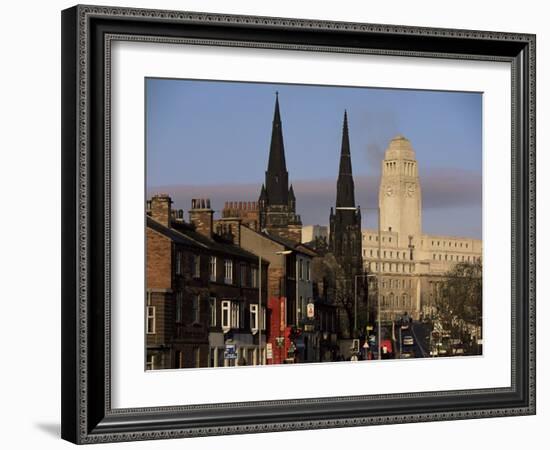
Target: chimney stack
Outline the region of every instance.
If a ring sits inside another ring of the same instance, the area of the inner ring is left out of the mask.
[[[172,201],[168,194],[158,194],[153,196],[150,202],[150,214],[153,219],[165,226],[170,227],[172,213],[171,208]]]
[[[201,199],[192,199],[192,204],[189,212],[190,222],[194,225],[197,232],[209,238],[212,238],[213,230],[213,211],[211,208],[210,199],[199,198]]]

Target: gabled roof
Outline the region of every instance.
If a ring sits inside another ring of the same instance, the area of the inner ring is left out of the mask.
[[[191,247],[203,249],[207,249],[208,247],[200,242],[191,238],[190,236],[187,236],[181,232],[177,231],[172,228],[169,228],[153,219],[151,216],[147,215],[147,227],[148,227],[157,232],[168,238],[176,243]]]
[[[296,243],[288,240],[276,235],[264,233],[261,235],[265,236],[273,241],[278,243],[282,245],[286,248],[309,256],[317,256],[317,254],[314,250],[307,246],[301,243]]]
[[[147,226],[165,236],[175,242],[186,246],[205,251],[209,251],[220,254],[230,255],[250,260],[257,261],[258,256],[239,247],[233,244],[225,242],[214,235],[214,239],[210,239],[195,231],[192,227],[187,224],[179,225],[177,229],[163,225],[147,215]]]

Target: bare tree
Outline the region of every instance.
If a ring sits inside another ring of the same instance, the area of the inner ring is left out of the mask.
[[[456,318],[457,320],[471,324],[480,325],[480,321],[482,316],[482,261],[479,259],[472,262],[462,262],[458,263],[449,271],[444,276],[444,280],[441,285],[440,295],[438,296],[437,303],[438,310],[444,320],[451,322]]]
[[[340,320],[340,331],[345,335],[350,335],[353,326],[355,299],[354,284],[354,280],[347,277],[343,269],[335,257],[332,253],[326,253],[323,257],[315,258],[312,265],[312,276],[313,280],[322,280],[324,288],[324,297],[326,301],[334,305],[338,308]]]

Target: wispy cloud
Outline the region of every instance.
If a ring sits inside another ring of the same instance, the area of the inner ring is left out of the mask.
[[[471,235],[473,230],[481,230],[482,183],[480,174],[466,170],[446,169],[425,169],[421,175],[421,183],[424,218],[424,228],[443,234],[449,232],[460,233],[460,227],[455,220],[446,220],[446,217],[456,217],[465,214],[463,231],[465,235]],[[226,201],[257,201],[260,191],[261,183],[235,183],[233,184],[189,185],[182,184],[153,187],[148,188],[148,196],[162,192],[172,196],[175,208],[189,210],[192,198],[210,198],[214,209],[220,212]],[[315,180],[293,180],[294,189],[297,199],[297,211],[301,216],[304,224],[328,224],[330,207],[334,205],[336,193],[336,179],[327,178]],[[377,216],[373,211],[367,212],[371,208],[376,208],[378,203],[379,176],[373,175],[355,177],[356,203],[362,207],[368,216]],[[441,231],[434,230],[427,220],[433,221]],[[458,214],[453,214],[454,209]]]

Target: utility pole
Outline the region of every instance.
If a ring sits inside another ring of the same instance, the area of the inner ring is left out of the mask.
[[[364,208],[370,210],[376,210],[378,219],[377,223],[378,233],[378,244],[377,267],[376,273],[377,285],[377,335],[378,359],[381,360],[381,293],[381,289],[382,284],[381,282],[382,264],[381,237],[381,210],[379,205],[377,208]]]
[[[378,331],[378,359],[381,360],[381,329],[380,292],[382,284],[381,283],[381,275],[382,269],[381,254],[381,213],[380,206],[378,206],[378,268],[377,273],[378,277],[377,282],[377,301]]]
[[[259,280],[258,284],[259,290],[259,302],[257,315],[258,325],[258,365],[263,365],[262,348],[262,321],[263,317],[262,310],[262,259],[260,251],[259,260],[259,267],[258,274]],[[261,246],[261,239],[260,244]]]
[[[356,337],[357,331],[357,280],[359,275],[355,275],[354,286],[354,338]]]

